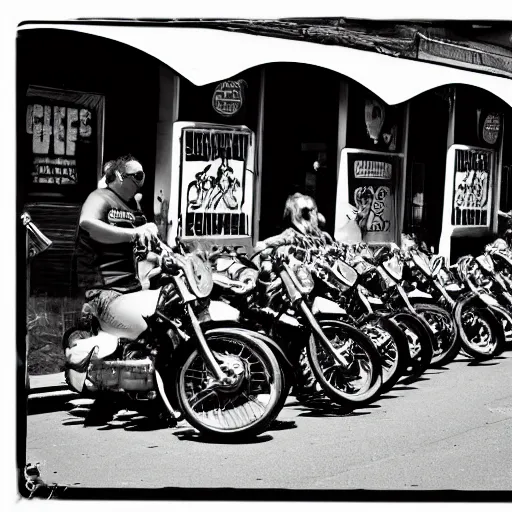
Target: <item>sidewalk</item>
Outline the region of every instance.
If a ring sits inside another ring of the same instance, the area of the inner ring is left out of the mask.
[[[59,373],[46,375],[33,375],[29,376],[29,385],[27,405],[28,414],[36,414],[45,412],[49,412],[62,409],[65,403],[74,398],[78,397],[78,394],[69,389],[65,381],[63,372]]]

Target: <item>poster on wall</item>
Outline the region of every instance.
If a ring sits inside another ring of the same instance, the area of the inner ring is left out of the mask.
[[[359,214],[358,223],[365,243],[383,243],[396,241],[398,228],[397,223],[398,214],[397,195],[397,176],[400,172],[402,160],[400,155],[359,150],[345,149],[342,161],[342,170],[341,177],[346,176],[346,180],[340,179],[340,186],[346,188],[346,192],[337,196],[346,198],[340,200],[348,202]],[[337,224],[341,225],[345,219],[338,219]],[[339,204],[337,209],[344,210],[343,205]]]
[[[254,186],[254,133],[246,127],[235,127],[194,123],[194,125],[182,129],[180,135],[180,157],[179,212],[181,237],[252,237],[253,190]]]
[[[493,155],[492,151],[472,149],[464,150],[459,148],[455,151],[454,186],[452,209],[452,226],[463,226],[486,227],[490,225],[491,218],[492,188],[491,184]]]
[[[33,165],[31,175],[31,182],[39,184],[75,185],[79,182],[77,170],[77,145],[92,144],[96,135],[93,131],[94,122],[94,112],[86,108],[78,108],[52,104],[47,99],[40,102],[28,103],[26,111],[26,133],[31,137],[33,160]]]
[[[102,159],[103,141],[103,119],[104,97],[97,94],[46,88],[32,84],[27,90],[23,116],[24,132],[22,140],[23,147],[21,160],[27,177],[25,182],[29,193],[38,196],[49,194],[53,197],[64,197],[71,201],[82,201],[91,190],[95,188]]]

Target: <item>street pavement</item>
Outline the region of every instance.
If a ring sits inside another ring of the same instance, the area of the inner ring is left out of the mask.
[[[48,484],[56,483],[72,488],[127,489],[199,488],[349,490],[357,489],[407,491],[414,490],[512,491],[512,351],[492,361],[477,365],[461,355],[445,369],[428,370],[421,380],[409,385],[398,385],[373,405],[350,414],[303,407],[291,396],[279,417],[284,423],[281,430],[270,430],[251,442],[240,444],[223,444],[205,441],[187,425],[172,429],[141,431],[134,425],[120,428],[102,427],[83,427],[82,420],[68,415],[66,411],[32,414],[27,419],[27,463],[40,463],[41,478]]]

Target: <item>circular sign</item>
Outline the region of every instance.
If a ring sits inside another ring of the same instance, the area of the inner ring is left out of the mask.
[[[484,141],[489,144],[495,144],[497,141],[500,133],[501,127],[501,118],[498,114],[491,113],[487,115],[483,124],[482,135]]]
[[[244,87],[247,83],[243,80],[230,80],[219,83],[216,88],[213,95],[212,102],[213,109],[218,113],[224,116],[229,117],[234,115],[239,112],[243,104],[244,98]]]

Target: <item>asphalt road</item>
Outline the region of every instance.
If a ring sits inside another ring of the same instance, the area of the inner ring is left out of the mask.
[[[227,444],[207,443],[187,427],[147,431],[131,430],[127,428],[83,427],[80,419],[70,417],[65,411],[28,416],[27,462],[40,463],[41,476],[45,482],[79,488],[188,488],[288,489],[345,490],[353,489],[392,490],[512,490],[512,352],[506,352],[499,359],[477,365],[460,356],[446,370],[429,370],[421,380],[411,385],[397,387],[370,407],[345,415],[302,407],[292,397],[279,417],[291,428],[270,431],[248,444]]]

